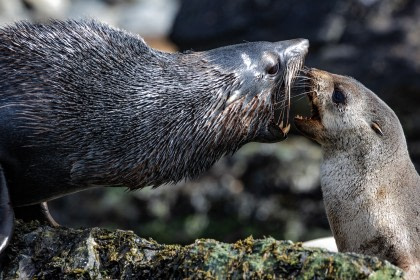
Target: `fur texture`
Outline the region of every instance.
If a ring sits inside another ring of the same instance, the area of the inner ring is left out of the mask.
[[[420,178],[409,156],[403,130],[395,113],[372,92],[354,79],[317,70],[311,70],[309,74],[310,78],[310,96],[314,113],[310,120],[300,117],[295,119],[296,126],[305,134],[319,142],[322,146],[324,157],[321,167],[321,183],[326,210],[332,231],[336,240],[339,251],[361,253],[375,256],[388,260],[404,269],[407,273],[408,279],[420,279],[420,201],[418,197],[420,190]],[[334,102],[332,96],[339,91],[345,95],[345,101],[341,103]],[[312,124],[310,129],[307,124]]]
[[[0,161],[7,173],[12,199],[16,205],[38,202],[92,186],[125,186],[134,189],[150,185],[155,186],[197,176],[223,155],[233,152],[247,142],[257,140],[274,124],[278,127],[285,114],[281,114],[288,102],[284,90],[302,63],[306,48],[293,52],[293,42],[285,45],[265,42],[243,44],[197,53],[165,53],[149,48],[141,38],[93,21],[54,21],[48,24],[20,23],[0,30]],[[280,64],[278,73],[271,75],[267,71],[276,63]],[[275,112],[281,116],[274,120]],[[269,141],[280,141],[279,137]]]

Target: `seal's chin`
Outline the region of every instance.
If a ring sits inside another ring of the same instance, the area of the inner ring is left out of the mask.
[[[320,108],[319,100],[316,93],[314,91],[310,91],[307,95],[309,99],[311,107],[311,117],[306,117],[298,115],[294,117],[294,123],[296,127],[301,133],[310,138],[318,141],[324,128],[322,121],[322,116]]]
[[[288,120],[289,108],[290,104],[289,104],[284,84],[282,84],[271,96],[271,104],[273,104],[272,108],[267,111],[271,112],[266,125],[261,127],[258,131],[254,139],[256,141],[264,143],[272,143],[281,141],[286,139],[291,126]]]
[[[289,132],[290,128],[290,124],[286,125],[288,126],[283,126],[283,121],[279,124],[277,124],[273,121],[272,120],[265,128],[260,130],[257,134],[255,141],[261,142],[264,143],[272,143],[277,142],[283,140],[287,138],[287,133]]]

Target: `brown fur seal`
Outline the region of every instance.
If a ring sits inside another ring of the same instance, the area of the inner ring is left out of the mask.
[[[296,127],[304,134],[321,144],[324,156],[321,168],[321,183],[325,206],[330,225],[340,251],[361,253],[386,259],[404,269],[409,279],[420,279],[420,178],[409,156],[403,130],[395,113],[372,92],[352,78],[332,74],[322,71],[313,69],[309,71],[310,89],[308,95],[312,105],[312,116],[308,118],[298,116],[294,119]]]
[[[0,29],[0,166],[0,251],[4,250],[11,235],[13,222],[13,207],[35,204],[94,186],[124,186],[135,189],[150,185],[155,186],[197,176],[225,154],[232,153],[249,141],[273,142],[283,140],[288,132],[288,113],[291,82],[302,65],[308,46],[308,40],[300,39],[278,42],[256,42],[224,47],[203,52],[165,53],[152,49],[139,37],[93,21],[54,21],[47,24],[20,23]],[[45,203],[41,209],[48,214]]]

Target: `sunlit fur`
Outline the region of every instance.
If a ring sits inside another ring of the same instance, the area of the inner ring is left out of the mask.
[[[314,69],[309,74],[308,92],[313,95],[312,104],[317,107],[319,114],[317,119],[299,118],[295,119],[296,126],[303,132],[321,144],[323,152],[323,161],[321,165],[321,183],[325,207],[330,225],[336,241],[339,251],[360,253],[385,259],[402,268],[406,273],[407,279],[420,279],[420,202],[418,198],[420,191],[420,178],[410,158],[403,129],[395,113],[375,94],[353,78],[333,74]],[[335,90],[340,90],[346,97],[345,102],[337,104],[332,99],[332,95]]]
[[[291,82],[302,64],[303,56],[292,58],[280,74],[285,78],[274,80],[272,84],[255,82],[255,88],[259,90],[251,100],[247,95],[227,105],[228,97],[243,86],[244,78],[233,68],[221,67],[221,62],[207,57],[207,52],[169,54],[151,49],[139,37],[93,21],[54,21],[47,24],[20,23],[0,30],[0,133],[8,136],[0,137],[0,161],[11,174],[17,174],[10,184],[40,186],[53,197],[95,185],[111,186],[123,185],[133,189],[150,185],[155,186],[197,176],[225,154],[233,152],[242,145],[254,139],[259,130],[264,129],[273,121],[275,109],[285,111],[275,122],[279,123],[288,116]],[[39,195],[39,187],[25,189],[25,194],[19,194],[23,190],[13,187],[11,191],[16,204],[45,199],[45,193]],[[53,180],[50,174],[55,174],[59,179]]]

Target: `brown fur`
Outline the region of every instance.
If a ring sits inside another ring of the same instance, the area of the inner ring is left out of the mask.
[[[299,117],[295,118],[295,124],[304,134],[320,143],[323,150],[324,158],[321,168],[321,182],[325,205],[328,217],[339,251],[361,253],[375,256],[388,260],[404,269],[408,279],[420,279],[420,236],[418,231],[420,206],[420,178],[409,156],[403,130],[395,113],[372,92],[352,78],[331,74],[320,70],[312,69],[309,73],[310,79],[310,96],[314,114],[310,119]],[[346,97],[342,103],[333,100],[334,92],[341,92]]]

